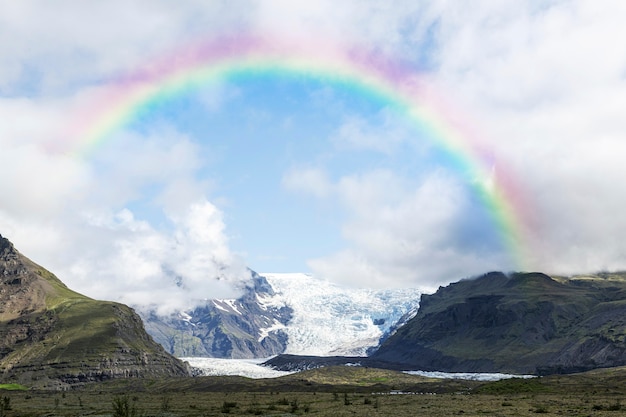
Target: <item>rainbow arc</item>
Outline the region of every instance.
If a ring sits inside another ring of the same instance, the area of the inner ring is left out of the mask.
[[[361,48],[347,48],[333,44],[315,43],[292,43],[260,36],[238,36],[185,46],[148,63],[142,67],[113,81],[93,104],[77,116],[68,135],[70,152],[79,157],[86,157],[117,130],[131,122],[140,111],[156,102],[180,95],[210,83],[219,83],[228,78],[293,75],[309,76],[372,96],[391,104],[426,131],[451,157],[461,172],[470,176],[476,193],[491,215],[503,241],[521,271],[529,256],[525,242],[525,223],[517,189],[513,186],[512,177],[495,165],[490,153],[460,120],[459,115],[448,109],[418,73],[396,61]]]

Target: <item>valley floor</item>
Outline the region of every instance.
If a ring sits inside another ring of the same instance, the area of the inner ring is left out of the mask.
[[[45,393],[20,392],[4,394],[2,398],[10,398],[8,410],[4,411],[4,416],[103,416],[107,415],[124,416],[208,416],[239,415],[287,416],[296,415],[327,416],[413,416],[417,415],[440,416],[462,415],[467,416],[497,415],[502,416],[566,415],[571,416],[611,416],[620,415],[614,411],[622,409],[619,399],[609,395],[570,395],[566,396],[553,394],[527,395],[505,395],[427,394],[415,395],[312,393],[293,392],[287,393],[180,393],[175,395],[142,393],[131,393],[126,396],[117,394],[92,392]],[[115,414],[114,404],[118,404],[118,414]]]
[[[626,381],[626,368],[602,369],[581,374],[525,379],[516,378],[491,382],[436,379],[371,368],[328,367],[270,379],[254,379],[228,376],[160,379],[126,379],[90,384],[71,391],[1,390],[14,386],[0,385],[0,417],[69,416],[157,417],[200,416],[322,416],[391,416],[396,417],[421,415],[434,416],[534,416],[538,414],[549,416],[613,416],[626,414]]]

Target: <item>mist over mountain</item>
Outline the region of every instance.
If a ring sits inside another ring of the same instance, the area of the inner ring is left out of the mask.
[[[243,296],[236,299],[209,300],[205,305],[192,310],[165,317],[150,313],[142,313],[148,332],[171,353],[179,357],[200,356],[223,358],[262,358],[284,353],[303,355],[329,356],[334,355],[365,356],[400,325],[416,313],[421,292],[415,289],[382,290],[350,289],[303,274],[253,274],[253,284],[249,286]]]

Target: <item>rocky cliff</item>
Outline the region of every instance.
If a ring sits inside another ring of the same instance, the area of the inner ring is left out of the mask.
[[[407,369],[434,370],[454,372],[501,372],[542,374],[580,371],[596,368],[626,365],[626,274],[605,274],[567,278],[554,278],[538,273],[511,274],[491,273],[476,279],[461,281],[439,289],[435,294],[422,296],[418,314],[384,343],[372,357],[376,360],[393,362]]]
[[[0,236],[0,378],[4,381],[15,381],[31,387],[60,388],[70,385],[121,377],[172,376],[182,376],[190,374],[187,365],[166,353],[145,331],[140,318],[134,311],[122,304],[94,300],[70,290],[55,276],[19,253],[10,241]]]

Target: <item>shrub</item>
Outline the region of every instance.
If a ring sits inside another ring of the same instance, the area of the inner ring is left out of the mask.
[[[610,405],[606,406],[599,404],[594,404],[591,408],[595,411],[600,411],[604,410],[609,411],[618,411],[622,409],[621,403],[618,399],[615,403]]]
[[[133,404],[132,406],[128,396],[122,396],[113,398],[113,417],[137,417],[138,413],[136,408]]]
[[[161,411],[162,411],[166,412],[170,410],[170,397],[166,396],[163,396],[161,402]]]
[[[291,413],[295,413],[299,408],[298,400],[296,399],[290,403],[291,407]]]
[[[0,417],[4,417],[6,415],[5,411],[11,410],[10,399],[9,397],[3,397],[1,402],[0,400]]]
[[[622,407],[620,401],[618,400],[617,399],[616,403],[609,405],[607,408],[608,411],[617,411],[621,410]]]
[[[237,403],[235,402],[230,402],[224,401],[221,408],[221,412],[224,413],[228,414],[233,408],[237,408]]]

